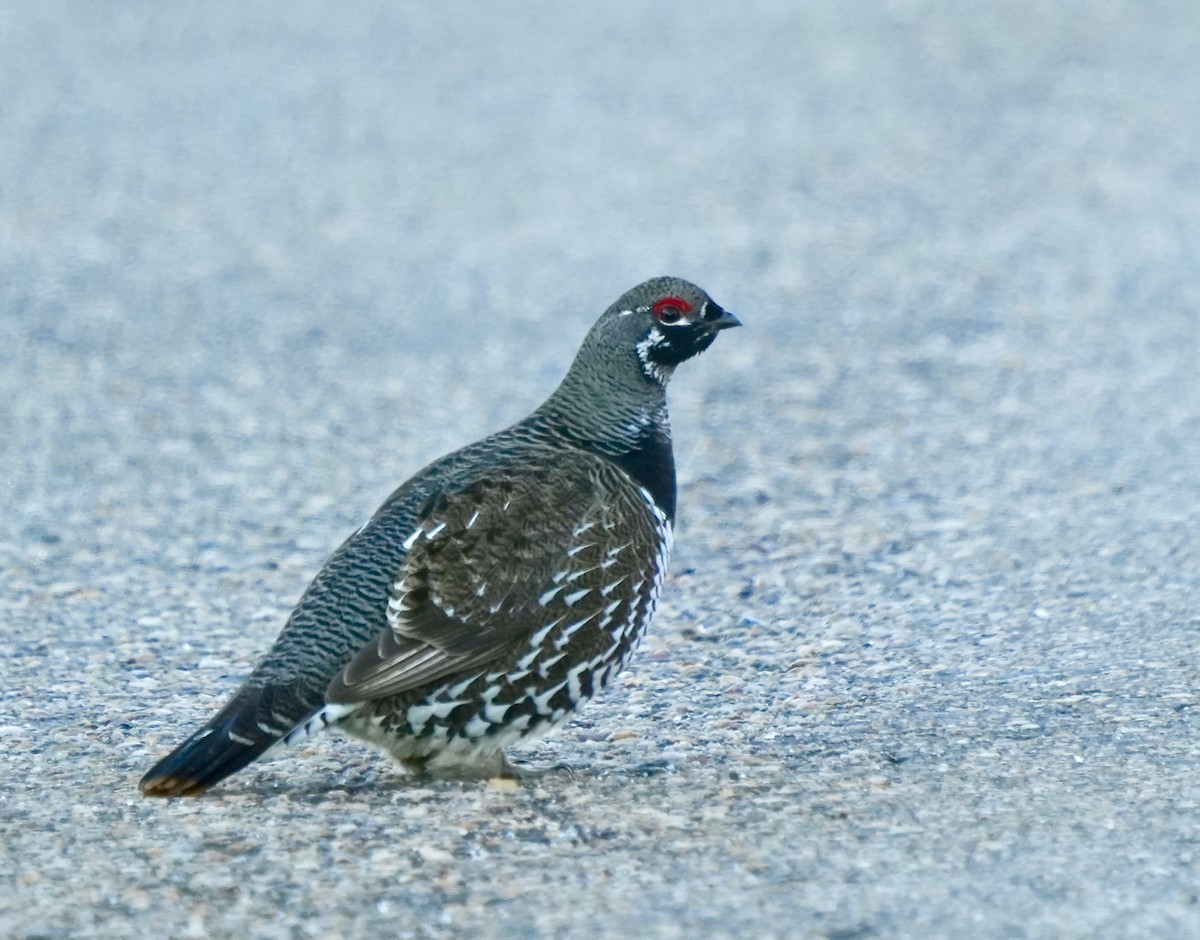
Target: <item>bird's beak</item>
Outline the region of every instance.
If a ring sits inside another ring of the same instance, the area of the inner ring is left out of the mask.
[[[705,307],[703,317],[707,328],[714,333],[721,330],[741,326],[741,321],[733,314],[723,309],[710,300]]]

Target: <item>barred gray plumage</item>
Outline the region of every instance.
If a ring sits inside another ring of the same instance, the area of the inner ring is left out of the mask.
[[[664,390],[675,366],[707,348],[720,330],[740,324],[696,286],[677,278],[656,278],[627,291],[596,322],[559,387],[542,406],[520,423],[433,462],[397,489],[366,524],[337,549],[306,590],[274,645],[226,707],[143,777],[140,789],[149,796],[196,795],[273,748],[332,726],[379,746],[412,769],[486,774],[511,772],[502,748],[560,723],[619,672],[638,643],[655,607],[669,557],[675,508],[675,474]]]

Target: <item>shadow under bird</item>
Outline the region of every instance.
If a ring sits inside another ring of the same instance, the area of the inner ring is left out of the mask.
[[[485,776],[512,772],[502,748],[561,723],[619,672],[638,643],[657,603],[671,546],[677,489],[665,389],[676,366],[708,348],[719,332],[740,322],[687,280],[665,277],[649,280],[624,294],[598,318],[557,390],[525,420],[430,464],[397,489],[363,527],[338,548],[309,585],[271,649],[218,714],[145,774],[140,790],[150,796],[196,796],[276,746],[334,727],[380,747],[412,770]]]

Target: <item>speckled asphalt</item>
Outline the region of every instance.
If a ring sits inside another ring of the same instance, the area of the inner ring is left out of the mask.
[[[8,4],[0,14],[0,932],[5,937],[1187,937],[1200,935],[1200,167],[1200,9],[1182,2],[884,2],[323,4]],[[678,375],[672,391],[682,502],[673,571],[658,618],[631,669],[564,731],[518,751],[533,766],[572,765],[521,785],[408,781],[370,750],[333,737],[259,763],[201,800],[145,801],[136,779],[237,686],[326,555],[405,477],[429,459],[521,416],[551,390],[593,318],[626,287],[661,272],[693,278],[747,323]]]

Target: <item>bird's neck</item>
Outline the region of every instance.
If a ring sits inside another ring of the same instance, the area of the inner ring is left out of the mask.
[[[625,471],[635,483],[645,489],[668,518],[673,519],[675,506],[675,471],[664,384],[646,376],[635,360],[626,376],[610,368],[594,369],[577,361],[558,388],[531,418],[578,446],[611,460]]]
[[[578,357],[556,390],[535,413],[534,417],[561,431],[578,443],[610,457],[646,447],[647,438],[670,439],[665,383],[654,380],[644,373],[635,355],[629,354],[624,362],[610,359],[598,362],[582,355]]]

